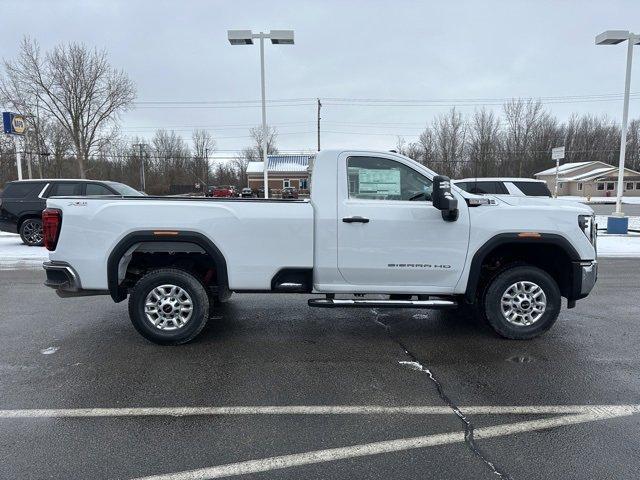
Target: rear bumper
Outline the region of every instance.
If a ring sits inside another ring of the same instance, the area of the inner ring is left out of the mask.
[[[82,296],[105,295],[109,293],[107,290],[86,290],[82,288],[79,276],[75,270],[70,265],[65,262],[50,261],[42,263],[47,277],[44,283],[45,286],[55,289],[57,294],[62,298]]]

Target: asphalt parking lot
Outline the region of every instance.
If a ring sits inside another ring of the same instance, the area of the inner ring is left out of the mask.
[[[410,479],[423,478],[494,479],[637,478],[640,465],[640,314],[639,301],[640,259],[603,259],[596,291],[573,310],[564,310],[555,328],[544,337],[528,342],[503,341],[459,313],[400,310],[328,310],[307,308],[306,298],[289,295],[237,295],[215,313],[203,335],[190,345],[163,348],[147,342],[134,331],[127,318],[126,303],[114,304],[106,296],[63,300],[41,285],[43,274],[37,270],[0,270],[0,478],[39,479],[165,478],[169,480],[236,476],[240,478],[327,479]]]

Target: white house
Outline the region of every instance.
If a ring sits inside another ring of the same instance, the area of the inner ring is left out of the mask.
[[[566,195],[587,197],[604,196],[615,196],[617,191],[618,168],[600,161],[590,161],[586,162],[573,162],[560,165],[558,179],[558,195]],[[640,172],[626,168],[624,172],[624,196],[640,196]],[[534,174],[536,178],[546,181],[550,191],[554,191],[556,179],[556,168],[554,167]]]

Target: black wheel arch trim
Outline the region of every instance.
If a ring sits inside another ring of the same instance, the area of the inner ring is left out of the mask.
[[[216,273],[218,281],[218,286],[228,288],[228,275],[226,260],[223,254],[209,238],[199,232],[177,230],[177,234],[169,236],[165,235],[157,235],[151,230],[144,230],[130,233],[121,239],[112,250],[107,261],[107,267],[108,289],[112,299],[116,302],[120,302],[126,299],[127,295],[127,291],[118,284],[118,267],[122,257],[134,244],[144,242],[188,242],[193,243],[201,247],[206,253],[212,257],[216,266]]]
[[[553,245],[562,249],[569,257],[574,262],[580,262],[580,256],[571,243],[564,237],[558,234],[541,233],[539,237],[527,236],[519,236],[521,232],[514,232],[512,233],[504,233],[496,235],[483,244],[475,253],[471,262],[465,294],[466,300],[471,303],[474,302],[476,292],[480,279],[482,265],[487,255],[497,247],[508,244],[540,244]],[[572,289],[575,293],[576,288],[580,289],[578,284],[577,288],[575,277],[572,285]]]

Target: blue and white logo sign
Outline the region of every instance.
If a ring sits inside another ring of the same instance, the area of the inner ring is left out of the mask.
[[[16,113],[8,112],[3,112],[3,119],[4,133],[8,134],[19,135],[23,135],[26,133],[27,125],[24,116]]]

